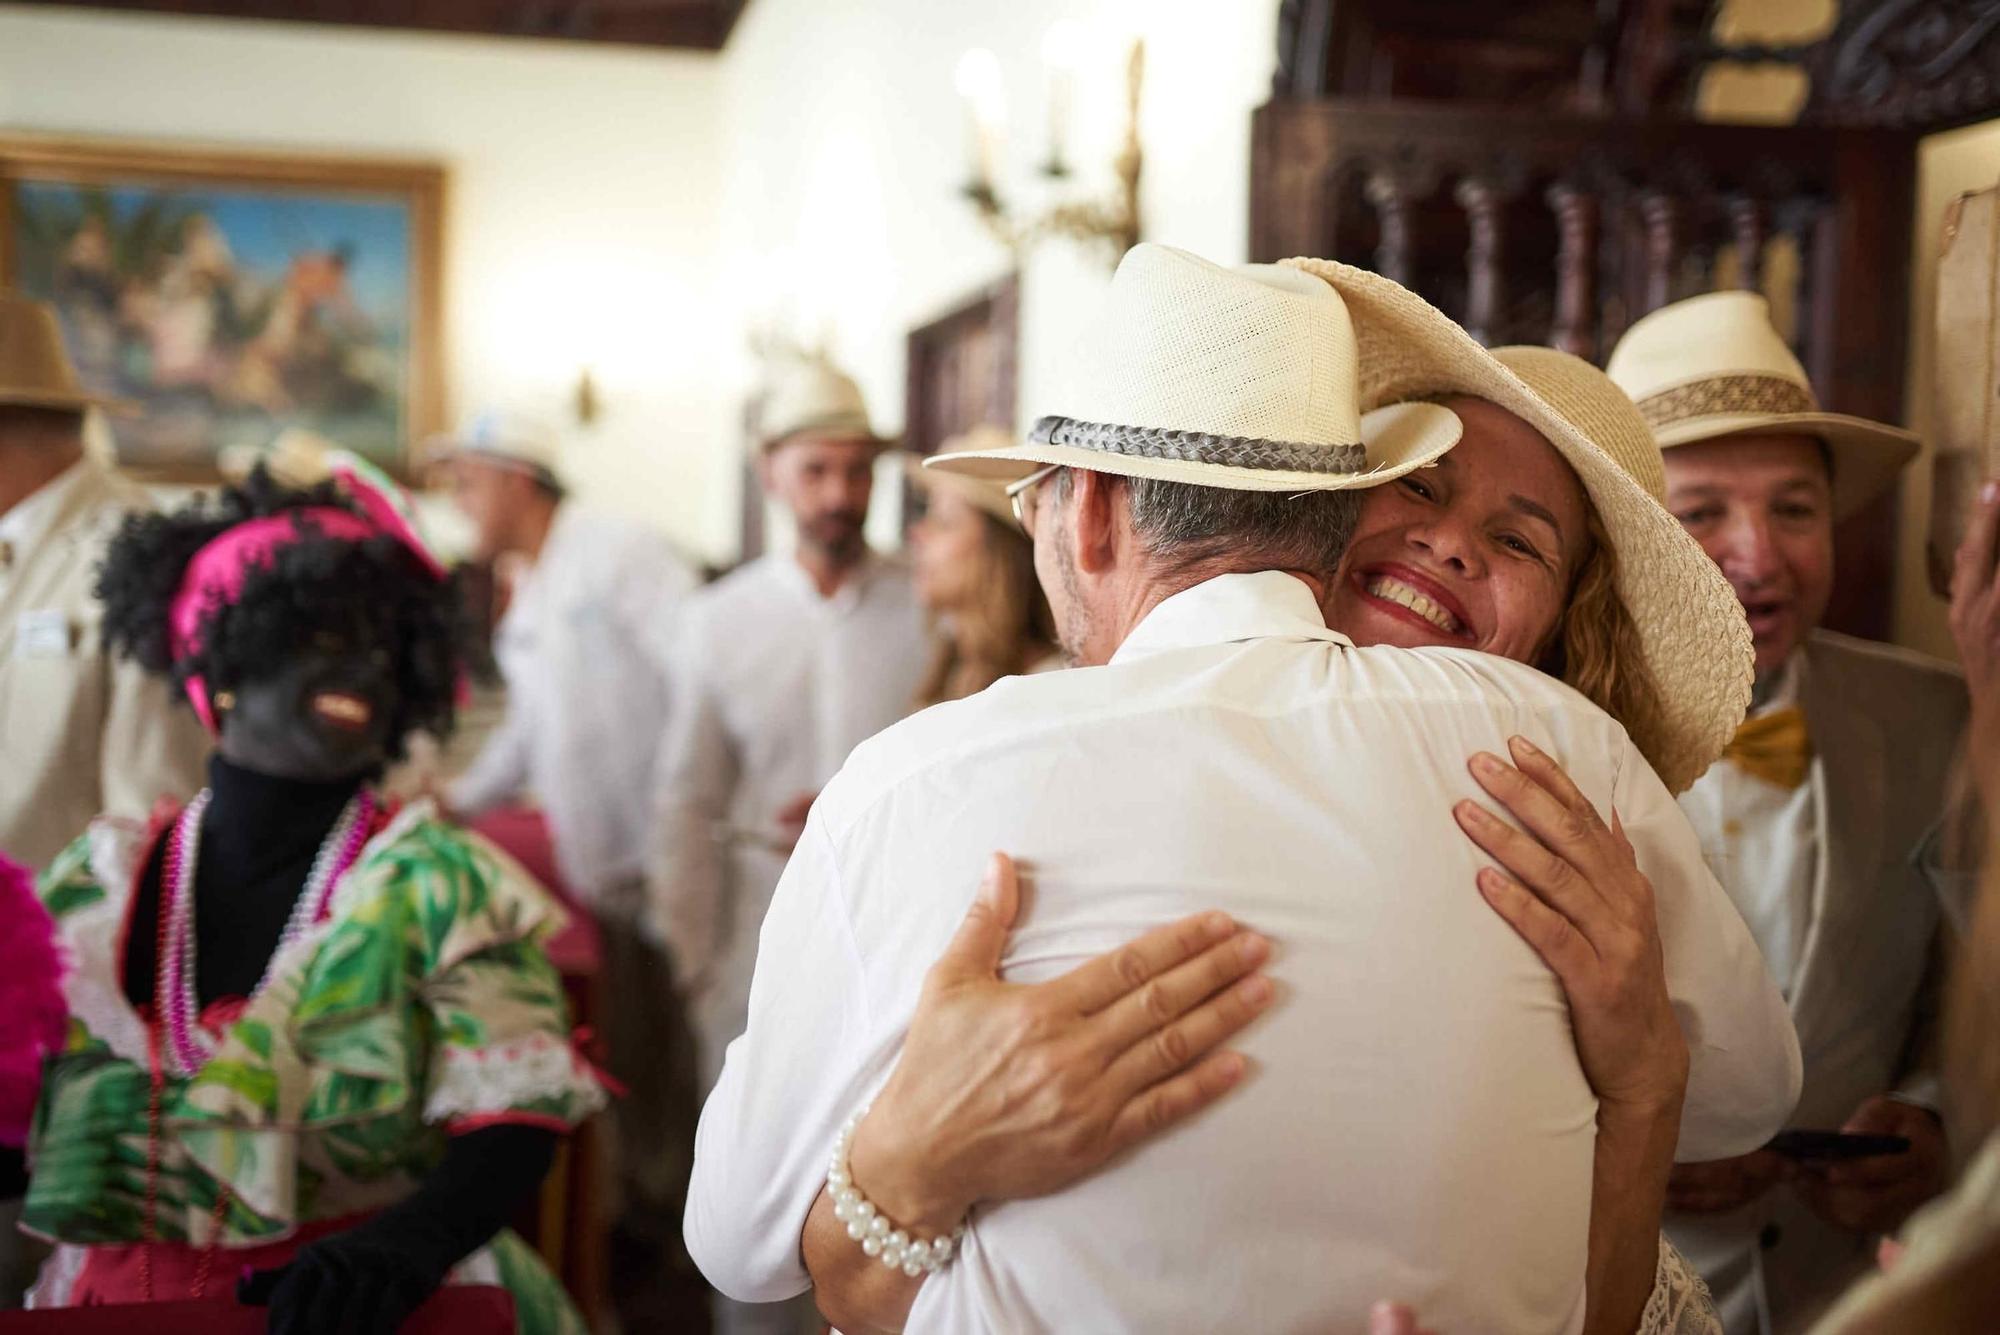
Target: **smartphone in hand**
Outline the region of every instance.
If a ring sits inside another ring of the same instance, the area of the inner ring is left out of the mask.
[[[1775,1136],[1764,1147],[1786,1158],[1802,1161],[1834,1161],[1900,1154],[1910,1151],[1911,1143],[1907,1138],[1893,1135],[1861,1134],[1814,1130],[1785,1130]]]

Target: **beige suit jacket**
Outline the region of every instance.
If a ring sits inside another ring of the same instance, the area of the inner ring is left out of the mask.
[[[101,612],[92,591],[104,550],[123,513],[150,504],[142,488],[87,461],[38,535],[0,570],[0,851],[38,869],[103,811],[143,818],[161,796],[186,797],[198,788],[209,741],[189,710],[172,701],[167,684],[105,651],[100,634]]]
[[[1804,1062],[1804,1086],[1792,1126],[1837,1130],[1865,1099],[1899,1089],[1920,1103],[1935,1099],[1929,1061],[1941,974],[1938,900],[1913,856],[1945,808],[1948,773],[1968,706],[1961,677],[1949,666],[1894,647],[1818,631],[1808,641],[1803,705],[1815,751],[1813,768],[1820,853],[1810,923],[1791,988],[1791,1008]],[[1729,1335],[1800,1330],[1873,1262],[1873,1240],[1831,1227],[1783,1187],[1732,1215],[1668,1217],[1668,1232],[1714,1287]]]

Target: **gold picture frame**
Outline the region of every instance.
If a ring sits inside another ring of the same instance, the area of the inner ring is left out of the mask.
[[[165,481],[211,481],[224,451],[262,448],[294,428],[354,450],[407,477],[413,445],[445,425],[442,251],[448,173],[437,161],[238,149],[216,145],[0,133],[0,282],[56,304],[72,356],[90,389],[138,404],[139,413],[110,419],[120,462],[138,474]]]

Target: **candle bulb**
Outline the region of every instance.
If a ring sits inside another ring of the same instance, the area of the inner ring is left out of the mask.
[[[955,76],[955,87],[966,105],[969,118],[972,178],[969,188],[972,193],[990,198],[994,196],[1000,133],[1005,114],[1003,83],[998,61],[991,51],[981,48],[966,51],[959,61]]]
[[[1079,26],[1068,20],[1059,20],[1050,26],[1044,38],[1042,51],[1048,95],[1048,154],[1044,167],[1046,175],[1058,177],[1068,174],[1067,150],[1075,74],[1082,40]]]

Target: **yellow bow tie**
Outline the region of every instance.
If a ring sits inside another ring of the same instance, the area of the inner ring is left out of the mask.
[[[1781,788],[1795,789],[1806,781],[1813,753],[1805,716],[1800,708],[1787,708],[1746,720],[1725,749],[1724,757],[1745,772]]]

